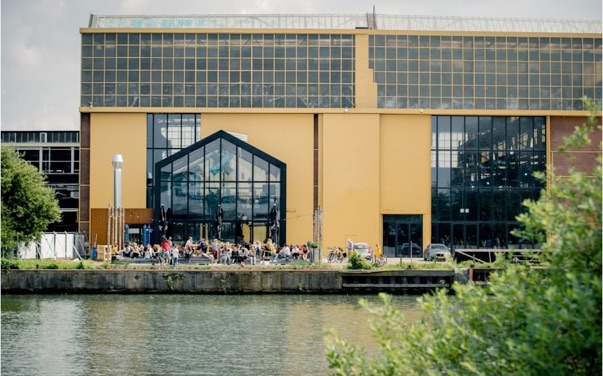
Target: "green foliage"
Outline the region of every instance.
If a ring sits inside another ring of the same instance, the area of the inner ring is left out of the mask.
[[[20,269],[18,260],[2,258],[1,261],[1,269],[3,270],[16,269]]]
[[[548,174],[548,187],[538,201],[525,203],[529,211],[518,218],[524,227],[514,235],[542,243],[544,268],[510,264],[501,259],[495,263],[504,266],[503,270],[493,273],[487,286],[454,284],[455,295],[451,296],[443,290],[420,299],[422,305],[429,317],[419,324],[407,326],[386,295],[381,295],[383,305],[371,306],[362,300],[362,304],[371,314],[370,326],[376,335],[380,355],[371,359],[359,348],[346,342],[331,332],[327,337],[327,355],[333,374],[342,375],[473,375],[579,375],[600,374],[602,367],[602,347],[601,218],[601,160],[590,174],[572,171],[568,177],[558,179],[551,170]],[[566,148],[582,146],[596,128],[591,115],[587,125],[580,127],[568,141]]]
[[[316,249],[318,248],[318,244],[312,241],[309,241],[305,244],[309,247],[308,248],[312,249]]]
[[[45,264],[44,267],[44,269],[59,269],[59,265],[56,261],[55,263],[53,260]]]
[[[20,158],[19,154],[9,147],[1,146],[1,190],[2,194],[1,209],[2,214],[1,229],[1,241],[3,250],[14,250],[19,243],[27,243],[39,239],[40,235],[46,230],[49,224],[60,220],[60,211],[54,190],[45,186],[45,176],[32,165]]]
[[[358,253],[354,252],[352,252],[348,259],[348,264],[347,268],[350,269],[371,269],[372,265],[370,264],[361,257]]]
[[[21,269],[25,270],[30,269],[61,269],[65,270],[82,269],[90,269],[101,268],[102,264],[89,260],[67,260],[41,259],[23,259],[1,258],[2,265],[2,269]]]

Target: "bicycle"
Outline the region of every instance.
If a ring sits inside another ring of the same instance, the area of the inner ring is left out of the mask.
[[[330,251],[328,256],[327,257],[327,263],[331,263],[335,262],[340,263],[345,259],[344,253],[342,249],[337,247],[330,247],[329,250]]]
[[[375,262],[374,262],[377,266],[382,267],[387,264],[387,258],[385,255],[381,255],[377,257],[376,256]]]

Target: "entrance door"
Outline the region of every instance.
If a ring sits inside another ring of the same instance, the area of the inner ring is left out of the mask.
[[[422,215],[386,215],[383,219],[383,249],[387,257],[414,257],[418,258],[422,257],[422,235],[423,222]]]

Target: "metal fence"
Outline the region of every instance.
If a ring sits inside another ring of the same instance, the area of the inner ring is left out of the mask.
[[[20,259],[75,259],[87,257],[88,247],[89,249],[85,234],[64,232],[62,233],[53,232],[42,234],[39,241],[20,245],[17,250],[16,257]]]

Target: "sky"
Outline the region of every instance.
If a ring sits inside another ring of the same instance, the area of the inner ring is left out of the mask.
[[[371,12],[374,4],[377,14],[520,18],[602,20],[602,0],[372,0],[220,0],[36,0],[0,0],[1,26],[0,126],[2,130],[79,130],[80,28],[87,27],[91,14],[110,15],[142,15],[241,14],[363,14]]]

